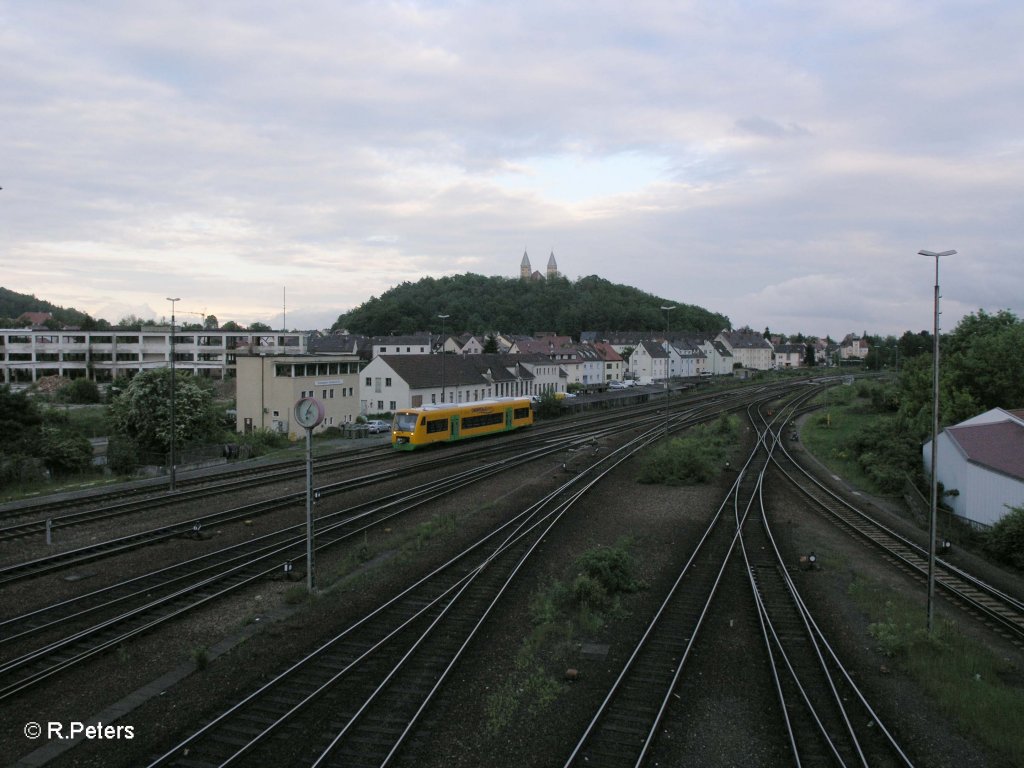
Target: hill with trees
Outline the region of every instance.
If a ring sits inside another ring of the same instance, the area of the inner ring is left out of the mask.
[[[696,306],[655,296],[632,287],[612,283],[597,276],[584,277],[574,282],[562,277],[533,281],[503,277],[489,277],[468,273],[438,279],[427,277],[413,283],[405,282],[339,316],[332,328],[370,335],[406,334],[439,328],[438,314],[448,315],[444,325],[451,331],[467,330],[478,333],[493,331],[527,334],[546,331],[577,337],[582,330],[664,330],[666,319],[662,306],[675,305],[669,320],[672,329],[714,333],[731,326],[728,317]]]
[[[110,326],[104,321],[96,321],[88,314],[72,308],[61,307],[31,295],[23,294],[0,287],[0,327],[18,327],[17,318],[27,312],[46,312],[51,314],[54,327],[73,326],[88,329]]]

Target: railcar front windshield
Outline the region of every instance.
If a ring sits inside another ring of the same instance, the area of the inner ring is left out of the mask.
[[[395,430],[400,431],[411,432],[415,430],[418,415],[415,413],[407,413],[399,412],[395,417]]]

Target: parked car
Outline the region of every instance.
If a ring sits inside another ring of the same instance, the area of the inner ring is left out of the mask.
[[[367,428],[369,433],[374,434],[385,432],[390,432],[391,428],[391,422],[380,420],[371,420],[367,422]]]

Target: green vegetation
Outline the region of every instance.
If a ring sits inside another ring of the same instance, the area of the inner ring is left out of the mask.
[[[17,322],[17,318],[27,312],[49,312],[54,318],[48,325],[58,329],[68,324],[86,330],[109,327],[109,323],[95,320],[87,314],[71,308],[66,309],[31,295],[22,294],[0,287],[0,327],[15,328],[26,324]]]
[[[580,639],[593,636],[611,620],[625,615],[621,605],[622,595],[642,589],[645,585],[636,577],[636,561],[631,553],[633,542],[623,538],[611,547],[599,547],[583,553],[571,566],[570,576],[565,580],[556,580],[533,595],[530,606],[532,628],[515,655],[512,672],[491,688],[486,705],[486,728],[492,736],[500,733],[525,713],[536,715],[552,705],[563,688],[565,672],[571,665]]]
[[[234,435],[234,439],[242,446],[246,447],[245,452],[249,458],[260,456],[290,447],[291,443],[286,435],[268,428],[261,428],[252,431],[251,433]]]
[[[1024,569],[1024,507],[1010,507],[1008,513],[993,526],[986,537],[985,548],[998,559],[1020,569]]]
[[[933,697],[940,707],[948,713],[968,732],[1015,764],[1024,764],[1024,732],[1018,725],[1024,721],[1024,693],[1016,686],[1007,685],[1003,680],[1018,677],[1021,672],[960,632],[956,624],[950,621],[941,621],[930,635],[922,627],[923,605],[908,601],[878,584],[859,579],[850,586],[850,595],[872,621],[869,630],[879,649]]]
[[[860,382],[854,387],[834,387],[818,401],[828,405],[823,414],[809,421],[802,435],[807,446],[833,469],[867,489],[890,494],[898,491],[908,476],[924,489],[926,480],[922,475],[921,445],[930,438],[932,423],[933,377],[930,336],[907,334],[899,341],[900,379],[876,383]],[[981,311],[965,317],[951,334],[941,339],[940,398],[940,427],[955,423],[995,407],[1010,409],[1024,407],[1024,380],[1015,373],[1024,367],[1024,324],[1007,310],[991,315]],[[896,346],[892,347],[892,362],[897,359]]]
[[[209,652],[206,647],[197,647],[191,651],[191,658],[197,669],[197,670],[201,671],[206,669],[210,661]]]
[[[4,436],[0,444],[0,488],[6,489],[12,487],[31,488],[53,477],[62,478],[83,473],[91,466],[92,452],[88,439],[70,422],[69,417],[62,411],[43,408],[24,392],[13,392],[4,385],[0,390],[0,435]]]
[[[695,426],[684,435],[661,443],[648,451],[638,473],[638,482],[651,484],[660,483],[672,486],[680,486],[706,483],[720,474],[736,444],[740,421],[733,415],[724,415],[713,423]]]
[[[817,402],[823,407],[804,424],[801,435],[804,445],[833,472],[846,478],[855,485],[870,492],[882,495],[898,493],[908,477],[920,475],[920,448],[918,443],[897,431],[897,417],[891,413],[889,402],[892,386],[883,382],[858,382],[857,386],[836,386],[818,396]]]
[[[668,303],[676,304],[672,319],[673,327],[715,333],[730,325],[728,318],[696,306],[660,298],[628,286],[614,284],[596,276],[585,277],[573,282],[563,278],[534,281],[466,274],[441,278],[424,278],[415,283],[406,282],[340,316],[332,328],[368,334],[410,333],[436,327],[438,313],[449,314],[448,327],[484,332],[499,328],[502,332],[532,334],[538,331],[551,331],[577,337],[582,330],[601,329],[659,329],[664,327],[664,313],[660,308]]]
[[[131,440],[143,451],[165,452],[169,449],[171,440],[170,429],[170,384],[171,368],[160,368],[140,372],[131,380],[110,406],[112,424],[115,434]],[[176,448],[189,443],[220,437],[212,391],[203,379],[180,373],[175,377],[174,396],[175,412],[174,441]]]

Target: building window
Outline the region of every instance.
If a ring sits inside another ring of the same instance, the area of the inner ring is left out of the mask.
[[[390,401],[389,406],[389,410],[393,412],[393,411],[397,410],[397,406],[396,401]]]
[[[391,387],[392,385],[392,380],[390,377],[386,377],[388,378],[385,378],[385,386],[387,387]]]
[[[372,381],[371,377],[366,377],[365,380],[365,386],[370,387],[372,386]]]

